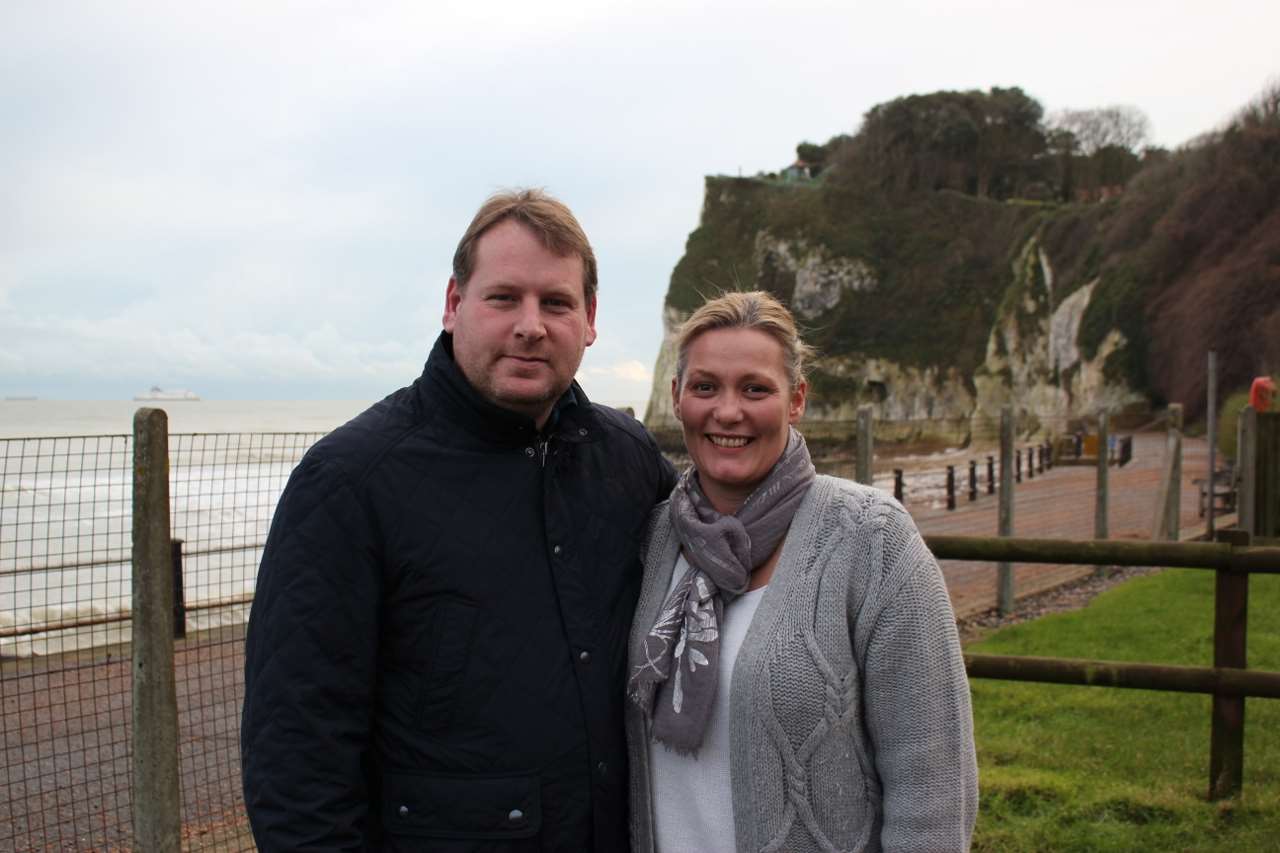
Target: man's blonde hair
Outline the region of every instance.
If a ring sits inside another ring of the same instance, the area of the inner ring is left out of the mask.
[[[489,229],[508,219],[515,220],[535,233],[548,250],[563,257],[576,255],[582,259],[584,296],[588,306],[595,297],[598,281],[597,263],[591,246],[580,224],[566,205],[541,189],[519,189],[496,193],[487,199],[476,213],[458,245],[453,260],[453,275],[459,287],[465,287],[474,270],[476,248],[480,239]]]
[[[793,389],[805,380],[804,369],[806,360],[814,355],[814,350],[802,341],[793,315],[780,301],[765,291],[729,292],[708,301],[695,311],[681,327],[676,340],[677,354],[676,378],[677,388],[682,387],[688,356],[688,350],[694,340],[703,333],[715,330],[742,328],[759,330],[768,334],[778,341],[783,350],[784,366]]]

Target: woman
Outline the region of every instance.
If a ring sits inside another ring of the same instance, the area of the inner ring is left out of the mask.
[[[692,463],[667,502],[654,510],[644,551],[645,575],[629,646],[630,672],[627,728],[631,763],[633,849],[639,853],[697,851],[966,850],[977,808],[977,777],[968,689],[954,619],[940,571],[903,507],[878,490],[815,473],[802,437],[793,427],[805,409],[804,358],[808,352],[787,309],[765,292],[724,294],[696,311],[680,332],[673,401]]]

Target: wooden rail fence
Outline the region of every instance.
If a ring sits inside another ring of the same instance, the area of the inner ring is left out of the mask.
[[[1022,681],[1204,693],[1214,696],[1211,724],[1209,797],[1216,800],[1239,793],[1243,781],[1245,697],[1280,698],[1280,672],[1247,670],[1246,655],[1249,574],[1280,574],[1280,483],[1280,414],[1260,414],[1247,407],[1240,418],[1239,450],[1244,478],[1241,487],[1240,529],[1218,530],[1214,542],[1191,542],[1034,539],[1006,537],[925,536],[926,543],[938,559],[989,561],[1004,566],[1013,563],[1176,567],[1215,570],[1214,666],[1208,667],[1021,656],[965,655],[966,667],[970,677]]]

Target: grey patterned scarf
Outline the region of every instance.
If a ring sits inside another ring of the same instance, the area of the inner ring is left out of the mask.
[[[686,470],[672,494],[670,506],[672,524],[690,567],[671,592],[644,641],[644,660],[631,672],[628,695],[653,722],[653,737],[683,754],[695,753],[703,739],[717,687],[720,630],[724,605],[747,590],[752,570],[765,563],[785,536],[794,515],[816,474],[802,436],[792,427],[786,449],[766,477],[732,517],[719,514],[702,491],[695,469]]]

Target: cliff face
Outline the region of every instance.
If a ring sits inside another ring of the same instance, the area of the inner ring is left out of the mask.
[[[873,405],[880,440],[911,439],[963,444],[976,433],[989,436],[998,429],[999,406],[1012,402],[1024,434],[1061,433],[1069,419],[1106,408],[1144,413],[1148,397],[1106,365],[1128,345],[1123,332],[1111,330],[1086,358],[1077,337],[1098,281],[1060,281],[1053,250],[1045,245],[1046,215],[1041,208],[1012,206],[944,192],[889,211],[873,206],[873,200],[838,194],[819,185],[799,186],[709,177],[701,223],[675,271],[664,310],[664,335],[645,423],[659,435],[676,430],[670,398],[675,332],[703,297],[729,288],[770,290],[790,305],[820,355],[811,366],[806,435],[844,432],[861,404]]]

